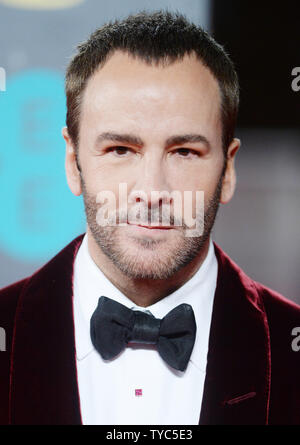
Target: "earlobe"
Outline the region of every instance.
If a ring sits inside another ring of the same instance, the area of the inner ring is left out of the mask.
[[[66,144],[66,148],[65,165],[67,181],[69,187],[71,191],[76,197],[82,194],[81,185],[80,173],[77,166],[76,154],[74,145],[68,133],[67,127],[62,128],[62,134],[65,140]]]
[[[238,138],[234,138],[230,144],[228,148],[227,155],[227,165],[226,170],[224,174],[222,185],[222,189],[220,199],[220,203],[227,204],[232,198],[234,194],[236,185],[235,157],[238,150],[240,148],[241,142]]]

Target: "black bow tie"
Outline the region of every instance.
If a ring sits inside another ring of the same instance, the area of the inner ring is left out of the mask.
[[[98,305],[91,318],[90,327],[91,339],[94,346],[103,358],[107,360],[112,358],[119,354],[126,346],[128,342],[137,343],[156,344],[160,356],[172,367],[181,371],[185,370],[191,355],[195,341],[196,325],[193,309],[189,304],[181,304],[173,309],[163,319],[158,319],[153,316],[142,311],[132,310],[121,304],[109,298],[103,296],[99,298]]]

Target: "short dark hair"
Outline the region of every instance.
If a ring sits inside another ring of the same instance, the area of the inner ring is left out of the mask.
[[[150,64],[171,63],[181,59],[187,54],[195,52],[197,57],[210,71],[218,82],[220,91],[221,103],[222,143],[225,156],[228,146],[233,138],[237,116],[239,100],[239,89],[238,78],[233,63],[221,45],[216,42],[209,34],[200,27],[188,21],[185,16],[177,12],[171,12],[166,9],[153,12],[141,11],[122,20],[117,20],[109,22],[92,33],[88,40],[77,46],[78,51],[70,62],[67,68],[65,85],[67,101],[67,122],[68,131],[73,143],[77,148],[79,136],[80,107],[84,90],[88,80],[91,76],[108,58],[115,50],[121,50]]]

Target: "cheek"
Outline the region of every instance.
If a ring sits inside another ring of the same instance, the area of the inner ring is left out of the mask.
[[[193,176],[187,176],[185,177],[181,176],[180,181],[175,183],[175,185],[178,189],[182,191],[182,196],[184,196],[184,191],[192,192],[186,195],[193,197],[189,199],[192,204],[193,209],[198,208],[203,204],[206,209],[209,204],[216,194],[222,171],[222,167],[218,167],[220,168],[209,171],[206,169],[200,170]]]
[[[85,184],[85,188],[88,194],[92,196],[96,197],[99,192],[112,192],[116,198],[118,195],[118,182],[112,174],[108,175],[103,169],[103,172],[93,169],[89,169],[85,168],[87,169],[83,169],[82,176]]]
[[[209,195],[214,192],[216,186],[218,182],[219,177],[218,172],[209,172],[208,169],[203,169],[199,168],[194,171],[190,171],[186,174],[185,172],[181,172],[173,176],[172,183],[173,188],[182,192],[187,191],[195,192],[198,191],[203,191],[204,193]]]

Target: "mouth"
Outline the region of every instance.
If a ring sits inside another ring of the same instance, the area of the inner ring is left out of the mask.
[[[155,226],[143,224],[137,224],[129,223],[127,220],[127,224],[138,230],[146,232],[151,231],[154,233],[156,232],[157,233],[174,229],[174,227],[168,226]]]

